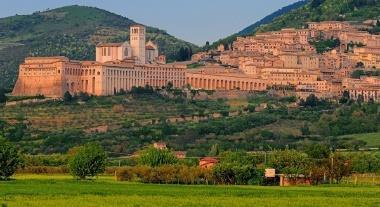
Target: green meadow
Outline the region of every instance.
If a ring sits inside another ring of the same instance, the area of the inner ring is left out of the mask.
[[[365,207],[375,207],[380,206],[380,187],[372,186],[324,186],[302,187],[225,186],[195,186],[173,185],[161,185],[143,184],[124,182],[115,182],[112,177],[101,177],[92,181],[77,181],[66,175],[59,176],[31,175],[17,175],[14,180],[6,182],[0,182],[0,206],[15,207],[68,207],[72,206],[91,207],[110,207],[129,206],[133,207],[154,206],[224,206],[228,207],[235,206],[293,206],[291,207],[321,206],[348,207],[346,206]]]
[[[366,146],[369,147],[380,147],[380,133],[364,133],[366,134],[362,134],[346,135],[339,138],[345,138],[359,140],[366,142]]]

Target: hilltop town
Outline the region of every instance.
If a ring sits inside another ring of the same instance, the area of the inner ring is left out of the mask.
[[[248,91],[285,90],[294,92],[298,97],[304,99],[312,94],[324,99],[337,99],[342,96],[345,91],[349,93],[351,99],[357,100],[359,98],[365,101],[380,101],[380,78],[375,76],[362,76],[358,78],[352,78],[353,72],[359,68],[376,73],[377,68],[380,68],[380,35],[374,35],[360,29],[378,23],[375,19],[359,26],[345,22],[331,21],[307,23],[304,29],[287,28],[277,31],[259,33],[254,36],[240,37],[230,46],[220,45],[217,49],[198,53],[192,56],[192,64],[197,63],[197,68],[186,68],[187,62],[166,64],[166,56],[158,54],[158,46],[151,41],[147,42],[145,36],[145,27],[141,25],[135,25],[130,28],[130,43],[103,43],[96,46],[96,61],[80,61],[70,60],[65,57],[29,57],[20,65],[19,76],[12,95],[25,96],[43,95],[47,97],[62,97],[66,91],[72,94],[82,92],[99,96],[112,95],[121,91],[127,91],[134,87],[143,87],[147,85],[157,88],[165,87],[170,81],[175,88],[191,87],[195,89],[200,89],[222,91],[231,91],[235,90]]]
[[[367,32],[362,31],[346,22],[327,21],[325,22],[311,22],[303,29],[288,28],[273,32],[259,33],[254,36],[240,37],[226,50],[225,45],[220,45],[216,51],[203,52],[194,55],[192,60],[206,62],[211,59],[223,65],[223,70],[210,70],[208,66],[189,72],[188,77],[192,86],[210,89],[218,89],[223,88],[229,90],[238,88],[242,90],[265,90],[269,88],[286,88],[295,91],[298,97],[303,98],[313,94],[321,98],[332,99],[340,97],[344,91],[348,91],[352,99],[356,99],[361,95],[367,102],[371,99],[379,102],[380,79],[376,77],[368,77],[364,76],[359,79],[350,78],[352,74],[358,67],[370,71],[376,71],[380,66],[380,35],[372,35]],[[198,83],[196,77],[206,79],[205,83]],[[317,45],[328,44],[322,48]]]

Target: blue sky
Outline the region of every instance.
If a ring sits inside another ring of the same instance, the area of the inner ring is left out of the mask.
[[[129,18],[141,23],[163,29],[167,31],[171,34],[182,39],[201,45],[208,41],[212,42],[239,31],[249,25],[269,14],[285,6],[298,1],[296,0],[1,0],[0,17],[4,17],[19,14],[29,14],[34,12],[63,6],[76,4],[80,5],[93,6],[113,12]]]

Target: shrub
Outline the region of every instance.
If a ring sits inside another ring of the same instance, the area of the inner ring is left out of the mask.
[[[25,162],[25,166],[39,166],[58,167],[67,165],[68,160],[68,156],[60,154],[54,154],[50,155],[25,155],[24,158]]]
[[[166,149],[162,150],[153,148],[150,148],[143,151],[142,152],[139,161],[140,164],[152,167],[157,167],[163,165],[165,165],[174,164],[178,162],[178,160],[175,156],[174,153]]]
[[[120,168],[116,170],[116,176],[118,181],[137,181],[145,183],[154,183],[177,184],[209,184],[214,182],[213,178],[212,171],[207,169],[202,169],[198,167],[191,167],[184,165],[163,165],[159,167],[138,166],[132,167]]]
[[[70,103],[73,99],[73,97],[70,93],[70,92],[67,91],[64,93],[63,100],[65,103]]]
[[[17,173],[34,174],[64,174],[69,173],[69,170],[64,166],[59,167],[43,166],[28,166],[17,170]]]
[[[247,110],[252,113],[255,112],[256,108],[256,106],[252,104],[250,104],[247,106]]]
[[[18,167],[22,164],[22,160],[16,148],[11,144],[0,138],[0,180],[7,180],[14,174]]]
[[[72,156],[70,157],[68,166],[72,175],[80,179],[86,179],[86,177],[93,177],[105,171],[106,162],[106,158],[107,158],[106,154],[100,145],[94,143],[90,143],[76,149]]]
[[[85,102],[89,101],[91,97],[90,96],[87,92],[79,92],[79,93],[76,98],[77,98],[82,101]]]
[[[123,105],[119,104],[115,104],[117,105],[112,106],[112,111],[115,113],[124,113],[125,109]]]

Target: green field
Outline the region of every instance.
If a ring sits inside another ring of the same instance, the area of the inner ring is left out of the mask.
[[[54,206],[54,207],[79,206],[83,207],[134,206],[236,206],[327,206],[343,207],[350,206],[376,207],[380,205],[380,187],[346,187],[338,186],[330,187],[326,186],[312,187],[269,187],[247,186],[194,186],[141,184],[113,181],[112,177],[101,177],[95,181],[76,181],[68,176],[24,176],[16,176],[16,180],[7,182],[0,182],[0,205],[4,204],[9,207],[37,207]]]
[[[366,142],[366,146],[369,147],[380,147],[380,133],[367,133],[365,134],[358,134],[342,136],[341,138],[348,138],[362,141]]]

